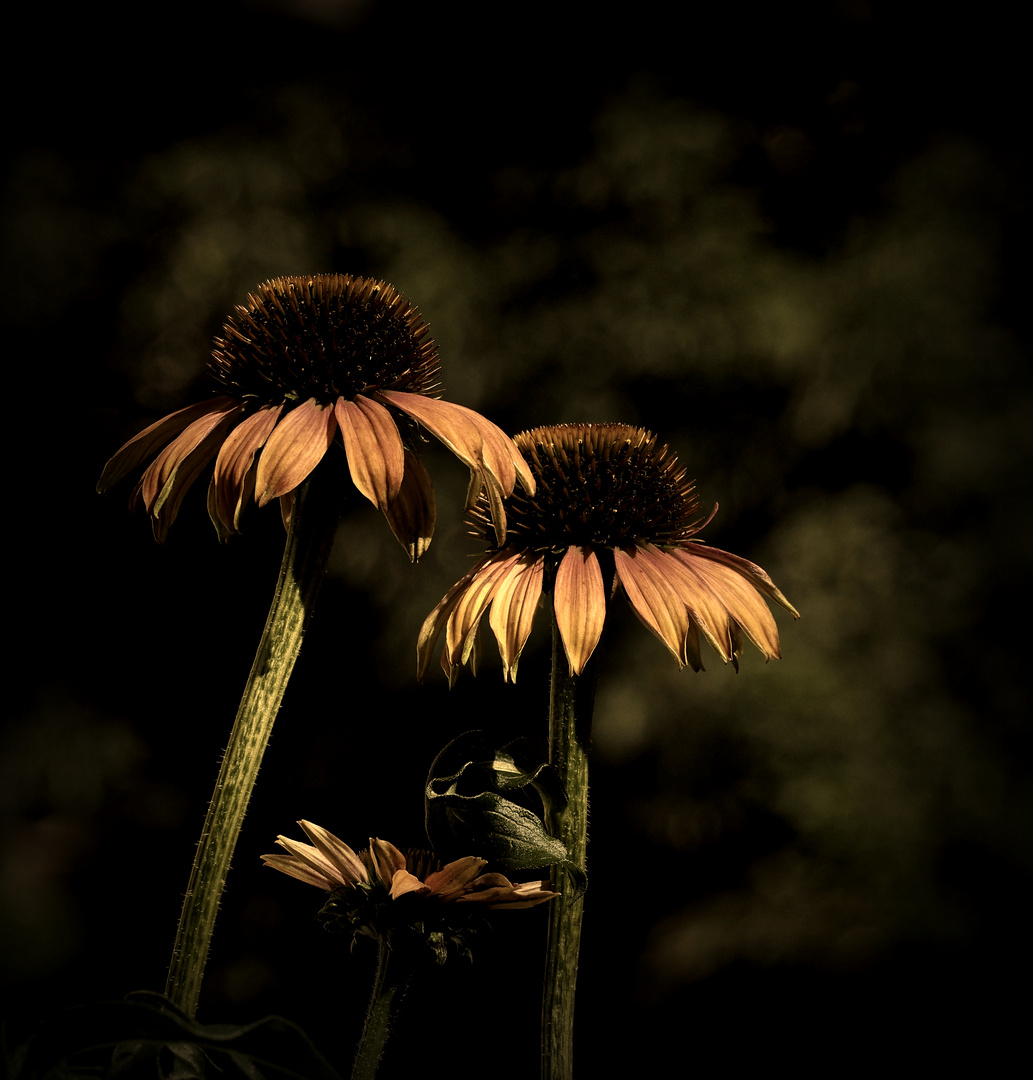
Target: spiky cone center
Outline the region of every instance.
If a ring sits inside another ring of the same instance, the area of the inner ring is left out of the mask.
[[[526,551],[563,553],[572,546],[627,549],[644,542],[662,546],[683,544],[704,526],[695,487],[666,445],[658,446],[656,437],[644,429],[622,424],[566,424],[536,428],[519,434],[513,439],[528,463],[537,485],[533,497],[518,491],[505,501],[508,526],[507,546]],[[470,512],[474,534],[492,543],[493,535],[488,504],[483,500]]]
[[[387,282],[348,275],[322,274],[276,278],[259,286],[225,322],[221,336],[215,337],[208,373],[231,396],[270,405],[314,399],[320,406],[376,391],[400,391],[432,396],[440,394],[440,372],[437,348],[417,308]]]

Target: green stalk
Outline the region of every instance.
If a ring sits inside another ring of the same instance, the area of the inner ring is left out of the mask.
[[[568,860],[583,871],[586,864],[588,802],[588,754],[596,678],[595,655],[580,676],[571,675],[554,613],[552,621],[552,667],[549,724],[549,761],[558,774],[568,801],[563,810],[551,809],[547,822],[550,834],[561,839],[567,848]],[[582,924],[583,902],[576,879],[566,867],[557,867],[555,889],[561,894],[551,902],[542,1016],[542,1080],[571,1080],[573,1073],[573,1036],[575,993]]]
[[[295,491],[293,509],[276,590],[227,746],[197,849],[180,918],[165,990],[166,996],[189,1016],[194,1017],[218,908],[247,807],[270,735],[318,594],[338,522],[339,502],[310,477]]]
[[[402,999],[412,977],[412,966],[403,964],[396,956],[392,965],[392,949],[382,941],[378,941],[378,958],[373,990],[363,1030],[354,1062],[351,1080],[375,1080],[388,1036]],[[399,968],[406,968],[403,974]]]

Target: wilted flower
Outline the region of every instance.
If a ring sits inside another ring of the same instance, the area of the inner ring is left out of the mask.
[[[663,642],[679,663],[701,671],[700,635],[728,662],[736,663],[746,635],[768,659],[780,657],[777,626],[763,596],[770,597],[798,618],[798,614],[759,565],[706,545],[694,537],[713,516],[702,518],[694,486],[672,455],[648,431],[620,424],[570,425],[536,428],[514,438],[529,463],[536,482],[534,493],[506,498],[508,533],[504,544],[488,534],[488,505],[482,500],[471,514],[476,534],[485,538],[491,549],[448,592],[425,621],[418,642],[418,670],[422,679],[442,629],[446,632],[441,664],[451,682],[461,665],[476,657],[480,622],[490,607],[489,624],[497,639],[506,677],[513,680],[544,588],[551,586],[558,628],[572,674],[580,674],[600,641],[610,595],[622,588],[638,618]]]
[[[147,465],[131,496],[131,505],[142,502],[151,517],[155,538],[163,541],[186,492],[213,457],[215,466],[208,493],[208,511],[222,540],[239,531],[243,509],[253,498],[260,507],[280,497],[286,519],[292,494],[315,469],[339,434],[355,487],[384,513],[396,536],[414,560],[427,548],[434,527],[434,499],[428,475],[412,448],[417,424],[435,436],[472,470],[468,506],[482,493],[488,498],[500,543],[506,534],[502,498],[512,493],[517,479],[533,492],[533,480],[511,440],[499,428],[469,408],[440,400],[438,351],[417,309],[387,282],[337,274],[277,278],[260,285],[225,323],[221,337],[216,337],[208,370],[222,394],[164,417],[127,442],[106,464],[97,488],[102,492],[139,467]]]
[[[475,910],[528,908],[547,902],[558,894],[549,890],[549,880],[515,884],[500,873],[482,873],[487,861],[469,856],[441,866],[428,852],[403,852],[387,841],[371,837],[368,849],[357,855],[351,847],[318,825],[301,819],[298,823],[312,844],[306,844],[281,835],[276,842],[289,853],[261,856],[267,865],[332,894],[321,913],[325,923],[332,928],[343,928],[394,945],[415,940],[426,943],[442,962],[450,945],[466,952],[468,936],[477,927],[466,920],[464,913],[472,914]]]

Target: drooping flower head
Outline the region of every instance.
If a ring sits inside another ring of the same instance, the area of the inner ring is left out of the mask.
[[[102,491],[145,464],[130,504],[144,503],[157,540],[163,541],[190,486],[214,457],[215,465],[208,493],[208,511],[222,540],[240,531],[242,511],[252,499],[261,507],[279,497],[286,518],[292,495],[340,437],[354,486],[383,512],[395,534],[414,561],[427,549],[436,514],[429,477],[414,451],[418,425],[439,439],[472,470],[468,506],[485,495],[501,542],[506,528],[502,502],[518,481],[533,491],[533,479],[511,440],[491,422],[470,409],[441,400],[438,351],[417,309],[387,282],[336,274],[276,278],[259,286],[227,320],[214,346],[208,369],[221,394],[166,416],[126,443],[106,464],[97,488]]]
[[[321,915],[329,927],[347,930],[395,945],[416,939],[427,942],[440,963],[445,957],[439,950],[464,942],[469,928],[464,916],[474,910],[530,908],[556,897],[547,880],[515,884],[499,873],[482,873],[487,861],[469,856],[441,866],[428,852],[403,852],[387,841],[373,838],[361,854],[322,827],[304,820],[297,822],[312,843],[306,844],[280,835],[275,842],[289,853],[262,855],[263,863],[332,894]]]
[[[694,484],[672,454],[647,430],[620,424],[565,424],[526,431],[514,439],[529,463],[537,486],[529,495],[516,492],[505,501],[509,533],[503,543],[490,536],[487,504],[482,501],[471,511],[471,525],[490,550],[453,586],[425,621],[418,642],[418,670],[422,679],[442,630],[446,633],[441,665],[452,682],[460,666],[475,658],[481,621],[486,612],[499,645],[506,677],[515,680],[519,658],[528,638],[543,589],[552,592],[557,624],[572,674],[581,674],[600,640],[611,595],[622,589],[639,619],[663,642],[679,663],[701,671],[700,637],[708,641],[725,662],[736,662],[746,636],[768,659],[780,657],[777,627],[764,596],[799,616],[762,568],[738,556],[708,546],[695,536],[714,516],[702,516]]]

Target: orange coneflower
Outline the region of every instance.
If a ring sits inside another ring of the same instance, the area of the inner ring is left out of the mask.
[[[497,426],[467,407],[440,400],[438,351],[417,309],[387,282],[336,274],[276,278],[259,286],[226,322],[221,336],[216,338],[208,370],[222,394],[164,417],[127,442],[105,465],[97,490],[105,490],[140,466],[147,465],[131,496],[131,504],[144,503],[157,540],[163,541],[187,490],[214,457],[215,466],[208,493],[208,511],[222,540],[239,531],[243,509],[253,499],[260,507],[280,497],[286,518],[292,494],[319,464],[339,434],[354,486],[384,514],[397,538],[415,561],[429,545],[434,523],[434,498],[429,478],[412,447],[416,426],[423,426],[472,470],[468,504],[486,495],[500,543],[506,534],[502,499],[512,493],[517,479],[532,492],[534,480],[512,442]]]
[[[529,462],[536,485],[534,493],[513,495],[504,501],[509,529],[504,543],[488,535],[488,504],[482,500],[472,512],[471,522],[492,548],[450,589],[424,623],[418,642],[418,670],[422,679],[442,629],[446,637],[441,663],[451,682],[460,666],[475,657],[480,621],[490,607],[489,624],[498,641],[506,678],[513,680],[544,587],[551,582],[556,619],[571,674],[580,674],[600,641],[610,596],[621,587],[639,619],[662,641],[681,665],[701,670],[700,636],[711,644],[725,662],[736,663],[746,635],[768,659],[780,657],[777,626],[764,598],[768,596],[798,618],[798,613],[759,566],[738,556],[707,546],[695,536],[713,516],[702,518],[694,486],[671,453],[646,430],[621,424],[567,424],[534,429],[516,436],[514,442]]]

